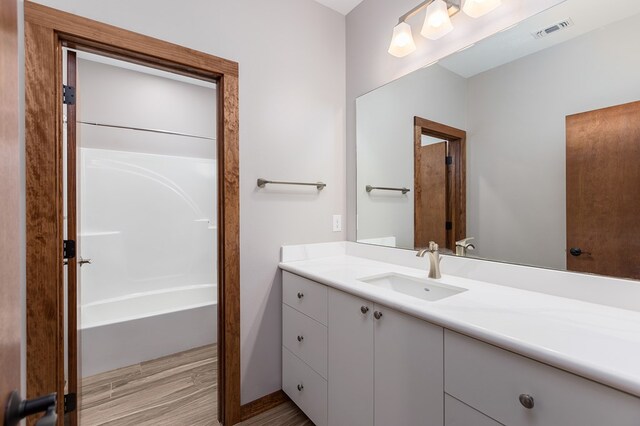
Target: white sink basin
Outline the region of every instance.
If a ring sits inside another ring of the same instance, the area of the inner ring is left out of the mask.
[[[388,289],[427,301],[436,301],[467,291],[466,289],[437,282],[431,279],[422,279],[395,273],[387,273],[385,274],[362,278],[358,278],[359,281],[382,288]]]

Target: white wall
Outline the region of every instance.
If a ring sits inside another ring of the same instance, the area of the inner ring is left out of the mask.
[[[466,129],[467,83],[465,79],[443,68],[436,64],[417,71],[365,95],[357,99],[357,164],[358,240],[394,236],[397,247],[414,247],[414,116],[418,116],[457,128]],[[398,192],[378,191],[366,192],[366,185],[408,188],[412,191],[404,195]]]
[[[640,14],[553,47],[480,74],[469,79],[468,132],[468,197],[467,202],[468,234],[477,238],[477,256],[513,262],[562,269],[566,267],[566,183],[565,175],[566,153],[565,117],[572,114],[640,100],[640,51],[636,48],[640,36]]]
[[[503,0],[503,5],[490,14],[475,20],[461,13],[452,18],[456,29],[438,42],[430,42],[419,36],[422,14],[410,19],[417,48],[416,52],[404,58],[395,58],[387,53],[393,28],[397,23],[398,18],[417,5],[415,0],[365,0],[347,16],[347,174],[348,235],[350,240],[356,240],[356,142],[356,128],[355,99],[362,95],[456,51],[565,0]]]
[[[340,240],[345,238],[345,232],[332,233],[332,214],[345,214],[345,141],[345,17],[311,0],[280,0],[268,1],[234,0],[193,0],[178,2],[167,0],[112,1],[84,0],[41,0],[40,3],[236,61],[240,64],[240,128],[241,286],[242,402],[246,403],[281,388],[281,280],[278,268],[280,246],[284,244]],[[292,188],[258,190],[254,182],[258,178],[324,181],[328,187],[320,193]]]

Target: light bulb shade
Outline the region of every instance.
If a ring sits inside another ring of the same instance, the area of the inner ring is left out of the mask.
[[[449,33],[453,28],[449,14],[447,5],[444,0],[435,0],[427,6],[425,21],[421,33],[421,35],[428,39],[435,40],[440,38]]]
[[[486,14],[490,12],[500,6],[502,2],[501,0],[463,0],[462,7],[463,12],[473,18],[477,18]]]
[[[398,57],[403,57],[415,51],[416,48],[412,34],[411,26],[405,22],[401,22],[395,27],[394,27],[392,39],[388,52],[392,55]]]

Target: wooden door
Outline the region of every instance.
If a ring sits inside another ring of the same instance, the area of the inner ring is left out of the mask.
[[[4,418],[5,404],[11,391],[20,389],[20,380],[21,362],[20,351],[21,331],[20,262],[21,245],[19,235],[20,226],[19,221],[20,204],[19,197],[20,180],[19,163],[18,114],[19,110],[18,99],[18,83],[17,6],[16,0],[0,0],[0,26],[2,33],[0,40],[0,92],[2,96],[2,106],[0,110],[0,193],[2,197],[0,204],[0,344],[0,419]]]
[[[329,426],[373,426],[374,407],[374,366],[373,303],[367,301],[334,289],[329,289],[328,298],[328,422]]]
[[[593,273],[611,276],[640,279],[640,101],[627,104],[573,115],[566,117],[567,173],[566,183],[567,199],[567,270]]]
[[[414,247],[419,248],[427,247],[430,241],[435,241],[440,247],[455,251],[455,241],[468,237],[466,233],[466,131],[419,117],[414,118]],[[422,135],[437,138],[444,142],[422,146]]]
[[[442,426],[444,421],[444,366],[443,329],[418,319],[376,304],[374,308],[374,417],[376,426],[394,425],[399,426]]]
[[[420,142],[422,133],[416,136],[415,155],[415,197],[414,216],[415,236],[414,247],[419,248],[428,247],[430,241],[434,241],[442,247],[446,247],[447,197],[447,168],[446,161],[447,151],[446,142],[439,143],[423,146]]]

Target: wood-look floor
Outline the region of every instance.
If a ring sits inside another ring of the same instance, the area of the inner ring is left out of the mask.
[[[80,399],[80,426],[108,425],[113,426],[152,426],[218,426],[217,415],[217,356],[215,345],[195,349],[104,373],[83,379]],[[292,403],[288,402],[240,424],[247,426],[273,425],[292,426],[312,425],[311,421]]]

